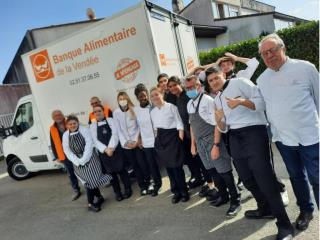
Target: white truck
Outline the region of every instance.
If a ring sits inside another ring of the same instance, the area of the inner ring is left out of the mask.
[[[75,113],[83,124],[87,124],[90,111],[89,99],[93,96],[98,96],[113,109],[117,107],[116,96],[119,91],[126,90],[134,101],[133,88],[139,83],[143,83],[149,88],[157,84],[157,75],[162,72],[172,75],[182,76],[187,74],[193,67],[199,65],[197,50],[193,28],[190,21],[156,5],[146,1],[143,1],[137,5],[74,33],[22,55],[22,59],[31,89],[32,94],[21,98],[17,105],[11,127],[7,128],[0,128],[0,134],[4,139],[3,146],[5,159],[9,175],[16,180],[22,180],[31,176],[33,172],[61,168],[60,164],[55,161],[51,151],[49,129],[52,123],[51,112],[55,109],[61,109],[65,115]]]

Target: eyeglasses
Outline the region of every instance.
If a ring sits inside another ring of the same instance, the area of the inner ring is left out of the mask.
[[[266,57],[270,54],[274,54],[275,53],[281,48],[283,47],[281,45],[277,45],[279,46],[274,47],[262,52],[260,52],[260,54],[262,57]]]
[[[98,113],[103,111],[101,110],[95,110],[97,111],[93,111],[93,113]]]

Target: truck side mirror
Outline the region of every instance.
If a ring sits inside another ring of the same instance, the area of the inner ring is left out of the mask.
[[[16,136],[20,135],[17,132],[14,127],[10,127],[6,128],[2,125],[0,125],[0,138],[3,139],[4,139],[12,135]]]

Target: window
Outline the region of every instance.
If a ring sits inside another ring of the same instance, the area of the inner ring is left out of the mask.
[[[30,102],[19,106],[19,107],[16,114],[14,122],[14,127],[15,125],[19,134],[20,134],[24,132],[33,126],[33,118],[32,105]]]
[[[217,6],[220,18],[225,18],[225,15],[224,8],[223,4],[217,4]]]
[[[220,16],[218,10],[217,5],[213,0],[212,3],[213,15],[214,19],[216,19],[220,18]]]
[[[233,6],[229,6],[229,15],[230,17],[234,17],[239,16],[239,9],[238,8]]]

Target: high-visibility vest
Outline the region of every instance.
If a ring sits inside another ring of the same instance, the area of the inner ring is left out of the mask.
[[[62,142],[60,136],[59,131],[55,124],[53,124],[50,128],[50,135],[53,141],[54,146],[57,154],[58,159],[61,161],[65,160],[66,158],[66,157],[63,150]]]
[[[106,118],[108,118],[111,112],[111,108],[110,110],[109,106],[105,105],[104,108],[104,114]],[[89,118],[90,122],[95,122],[96,120],[96,119],[93,112],[92,111],[89,115]]]

